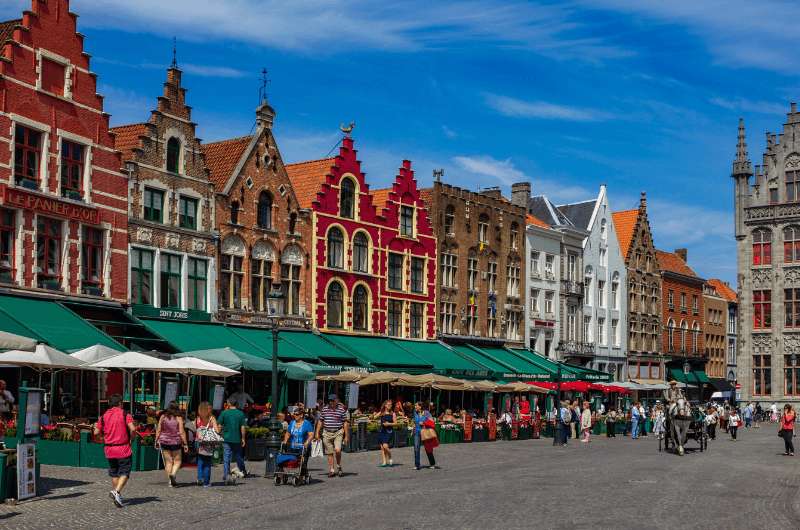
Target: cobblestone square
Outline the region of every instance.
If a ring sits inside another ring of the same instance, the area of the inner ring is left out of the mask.
[[[221,466],[214,466],[212,489],[193,486],[194,468],[181,470],[179,488],[169,489],[161,472],[135,473],[125,493],[129,506],[115,509],[108,497],[108,481],[103,470],[42,466],[45,496],[15,505],[0,505],[0,525],[4,528],[126,528],[137,529],[206,527],[231,528],[583,528],[648,529],[673,528],[778,529],[797,528],[800,517],[800,460],[782,456],[783,446],[771,424],[758,429],[743,430],[737,443],[723,435],[711,442],[709,452],[690,451],[686,456],[658,453],[654,436],[635,441],[628,438],[596,438],[588,445],[572,440],[567,448],[554,448],[549,439],[440,446],[436,456],[443,469],[413,471],[413,450],[405,448],[394,451],[395,468],[379,468],[377,451],[344,456],[345,478],[327,479],[322,459],[312,460],[312,485],[275,487],[270,480],[260,477],[249,478],[235,486],[220,486]],[[263,473],[263,463],[253,463],[250,472]]]

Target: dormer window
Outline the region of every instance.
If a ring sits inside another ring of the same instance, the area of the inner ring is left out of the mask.
[[[347,218],[354,218],[355,202],[355,184],[351,178],[345,178],[341,180],[340,189],[340,216]]]
[[[61,148],[61,195],[64,197],[78,200],[82,199],[82,180],[84,165],[84,146],[67,140],[63,140]]]
[[[230,213],[230,223],[236,225],[238,224],[239,208],[239,201],[232,201],[230,207],[231,212]]]
[[[257,210],[257,226],[264,229],[268,229],[272,228],[272,196],[266,191],[262,191],[259,195]]]
[[[401,235],[409,237],[414,237],[414,228],[413,224],[414,214],[414,208],[411,206],[402,205],[401,208],[400,229]]]
[[[171,136],[167,143],[167,151],[166,170],[175,173],[179,173],[181,147],[181,143],[179,139]]]

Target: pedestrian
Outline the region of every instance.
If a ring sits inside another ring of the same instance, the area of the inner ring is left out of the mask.
[[[383,404],[381,410],[372,417],[379,421],[379,428],[378,439],[381,451],[381,463],[379,467],[393,467],[393,462],[390,447],[390,442],[394,435],[393,431],[396,421],[396,414],[393,409],[393,404],[391,400],[386,400]]]
[[[321,410],[316,428],[315,439],[322,439],[324,449],[328,459],[329,470],[328,477],[337,476],[342,477],[343,473],[341,464],[342,456],[342,444],[348,444],[350,433],[349,421],[347,417],[347,409],[339,402],[337,394],[329,394],[327,403]]]
[[[421,470],[420,453],[422,447],[424,447],[430,469],[438,469],[433,452],[434,448],[439,445],[438,438],[435,433],[435,422],[429,410],[429,406],[428,402],[416,402],[414,410],[414,429],[413,434],[415,462],[415,470]]]
[[[568,439],[570,438],[571,429],[570,425],[574,425],[572,421],[572,412],[570,408],[570,403],[567,401],[563,401],[559,413],[561,432],[560,442],[562,446],[566,447],[568,443]]]
[[[314,435],[314,428],[310,421],[305,418],[304,407],[300,406],[296,406],[292,412],[293,418],[285,432],[283,442],[285,444],[289,443],[292,450],[303,456],[303,464],[300,470],[301,476],[307,476],[307,471],[308,459],[310,455],[310,445]]]
[[[122,408],[122,396],[115,394],[109,397],[109,408],[94,426],[94,436],[103,435],[104,453],[108,463],[108,473],[111,478],[112,488],[108,495],[119,508],[126,506],[121,494],[130,476],[132,461],[131,441],[136,432],[132,416],[124,412]]]
[[[169,487],[177,486],[176,476],[182,464],[182,451],[188,451],[188,447],[183,419],[179,412],[177,403],[173,401],[168,404],[167,408],[160,416],[155,435],[156,446],[160,448],[164,463],[164,470],[167,476]]]
[[[640,422],[639,435],[645,437],[647,436],[647,412],[645,408],[643,403],[640,402],[639,405],[640,418]]]
[[[738,429],[741,424],[741,418],[736,408],[732,408],[729,414],[728,425],[728,431],[731,435],[733,441],[737,441],[737,433]]]
[[[213,452],[216,444],[209,440],[217,438],[218,425],[213,415],[212,407],[209,402],[204,401],[199,404],[195,424],[197,435],[197,482],[204,487],[210,487]],[[209,429],[213,434],[208,433]]]
[[[753,408],[749,402],[744,408],[742,413],[746,429],[749,429],[751,426],[753,415]]]
[[[617,414],[615,409],[611,408],[606,416],[606,422],[607,438],[615,437],[616,422]]]
[[[571,438],[578,439],[580,438],[580,423],[581,409],[579,404],[577,400],[574,400],[570,407],[571,416],[570,429]]]
[[[237,408],[237,401],[233,397],[229,397],[225,408],[217,419],[217,429],[223,439],[223,481],[225,485],[233,484],[236,478],[246,478],[246,471],[243,456],[243,449],[246,443],[246,431],[247,419],[244,413]],[[232,470],[231,463],[234,459],[236,465]]]
[[[15,401],[13,394],[6,388],[6,382],[0,378],[0,421],[11,419],[13,406]]]
[[[238,409],[243,411],[249,405],[254,403],[253,398],[249,394],[245,392],[241,383],[239,383],[236,388],[236,392],[231,394],[228,398],[234,400]]]
[[[771,406],[770,407],[771,414],[770,419],[771,422],[776,423],[778,420],[778,407],[776,402],[773,402]]]
[[[794,426],[796,419],[796,414],[793,408],[790,404],[785,404],[779,423],[779,435],[783,438],[785,446],[785,455],[794,456],[793,435],[794,437]]]
[[[586,443],[590,442],[592,422],[590,407],[588,401],[585,401],[583,405],[583,410],[581,414],[580,420],[580,424],[582,436],[581,442]]]
[[[707,409],[707,413],[705,419],[707,434],[712,440],[716,440],[716,429],[718,421],[718,414],[716,408],[711,406]]]
[[[662,404],[659,402],[657,402],[653,414],[653,427],[652,432],[656,435],[659,440],[663,439],[666,430],[665,426],[666,422],[666,418]]]
[[[638,402],[634,402],[631,411],[631,435],[632,439],[638,439],[640,414],[640,410],[638,406]]]

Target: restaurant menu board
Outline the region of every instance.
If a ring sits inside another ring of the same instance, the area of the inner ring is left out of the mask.
[[[22,500],[36,496],[36,460],[35,443],[26,443],[17,445],[17,500]],[[39,393],[33,393],[32,395],[39,395]]]
[[[315,406],[317,402],[317,381],[307,381],[306,384],[305,401],[306,407],[311,408]]]
[[[348,386],[348,408],[352,410],[358,408],[359,394],[359,387],[358,383],[350,383]]]
[[[224,385],[218,384],[214,386],[212,409],[215,410],[222,410],[223,406],[224,396]]]
[[[177,381],[167,381],[165,385],[164,396],[164,405],[168,406],[171,402],[176,401],[177,397],[178,385]]]
[[[42,393],[37,391],[30,391],[27,395],[27,399],[25,425],[24,433],[26,436],[33,435],[38,435],[40,431],[41,403]]]

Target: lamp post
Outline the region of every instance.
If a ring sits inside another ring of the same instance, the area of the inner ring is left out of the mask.
[[[728,381],[732,387],[731,396],[731,400],[730,398],[732,408],[736,408],[736,378],[734,373],[730,372],[728,375]]]
[[[280,321],[283,311],[284,294],[279,284],[271,290],[268,296],[268,306],[272,335],[272,360],[271,383],[271,398],[270,417],[267,426],[269,430],[265,445],[265,477],[273,477],[276,467],[276,458],[281,446],[281,437],[282,423],[277,419],[279,394],[278,353],[278,340]]]

